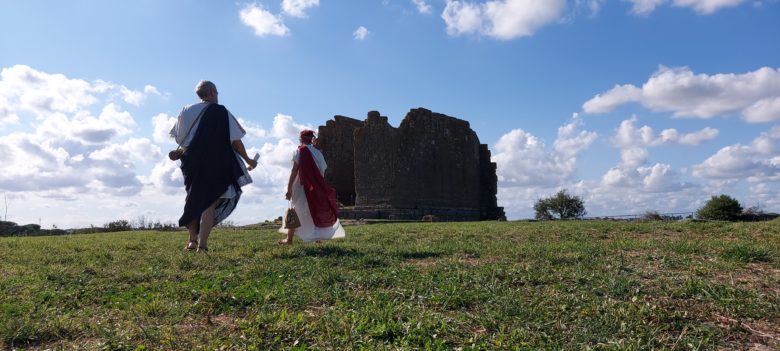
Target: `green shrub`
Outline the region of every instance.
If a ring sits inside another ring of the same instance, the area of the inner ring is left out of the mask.
[[[714,196],[701,208],[697,212],[697,217],[701,219],[718,220],[723,220],[732,221],[738,219],[742,211],[742,207],[737,200],[727,195],[722,195],[718,196]]]

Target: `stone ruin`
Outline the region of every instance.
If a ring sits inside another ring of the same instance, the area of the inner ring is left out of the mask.
[[[506,219],[503,208],[497,206],[496,194],[497,190],[496,164],[490,161],[491,154],[486,144],[480,144],[478,137],[466,121],[419,108],[410,110],[398,128],[391,127],[387,119],[376,111],[370,111],[365,121],[338,115],[319,128],[317,146],[324,154],[328,167],[325,173],[325,180],[336,189],[338,200],[341,204],[340,217],[346,219],[420,220],[424,215],[447,221],[461,221]]]

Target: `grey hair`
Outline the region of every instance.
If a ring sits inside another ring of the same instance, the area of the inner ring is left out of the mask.
[[[216,90],[216,87],[214,83],[210,81],[206,80],[201,80],[196,86],[195,91],[198,97],[203,98],[204,98],[208,97],[211,93],[211,92]]]

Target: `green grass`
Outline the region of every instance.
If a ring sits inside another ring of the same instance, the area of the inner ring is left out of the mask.
[[[279,236],[270,230],[218,230],[212,235],[209,255],[182,252],[186,233],[137,232],[50,237],[0,238],[0,349],[84,349],[88,350],[195,349],[365,349],[498,350],[502,349],[609,350],[699,350],[745,348],[780,349],[780,222],[750,223],[583,222],[518,223],[413,223],[348,226],[346,240],[288,247],[274,245]]]

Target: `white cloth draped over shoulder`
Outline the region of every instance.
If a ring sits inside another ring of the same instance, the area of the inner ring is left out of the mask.
[[[176,143],[181,145],[185,149],[187,148],[195,135],[200,121],[197,117],[211,103],[199,102],[184,107],[177,118],[177,122],[170,131],[169,135],[175,139]],[[247,134],[234,116],[228,110],[228,115],[229,137],[231,142],[242,139]],[[243,176],[238,179],[238,185],[242,187],[253,182],[242,157],[238,153],[233,151],[243,172]],[[234,198],[237,194],[236,189],[231,185],[227,190],[220,198]]]
[[[292,187],[291,203],[297,214],[301,223],[301,227],[295,229],[295,235],[305,242],[310,242],[322,240],[345,238],[345,231],[338,218],[332,226],[326,227],[315,227],[309,208],[308,203],[303,187],[297,174]],[[307,145],[314,159],[320,173],[323,177],[327,166],[324,157],[320,151],[311,145]],[[292,162],[298,164],[299,153],[297,147],[292,158]],[[289,231],[285,227],[284,219],[281,227],[278,232],[285,234]]]

